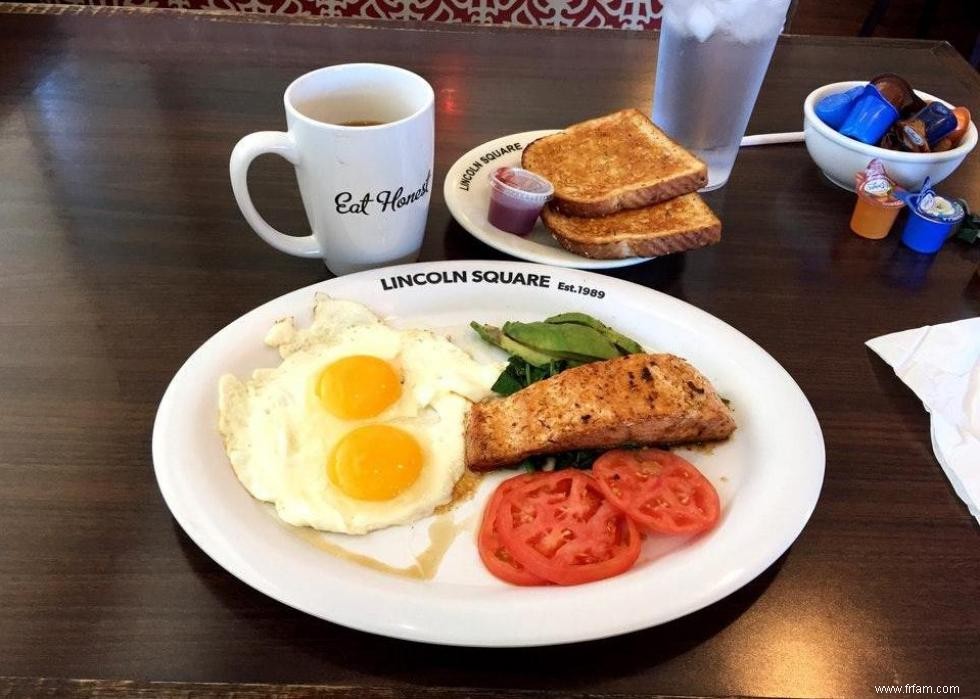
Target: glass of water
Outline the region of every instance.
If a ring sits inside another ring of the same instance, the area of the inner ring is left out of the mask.
[[[652,119],[669,135],[708,164],[708,190],[723,186],[728,180],[744,133],[783,24],[790,0],[662,0],[663,9]]]

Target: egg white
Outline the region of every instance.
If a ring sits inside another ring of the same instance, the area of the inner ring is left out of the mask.
[[[357,535],[384,527],[418,521],[451,499],[453,487],[464,471],[464,422],[470,404],[487,396],[503,364],[481,364],[444,337],[425,330],[397,330],[385,324],[361,304],[317,295],[312,325],[298,330],[291,318],[278,321],[266,336],[266,343],[278,348],[283,360],[277,368],[256,370],[247,382],[226,374],[219,383],[219,426],[231,464],[243,485],[255,498],[273,503],[279,517],[290,524]],[[403,492],[386,501],[368,501],[351,498],[334,485],[327,475],[327,460],[337,442],[357,426],[382,423],[406,430],[417,440],[423,451],[423,467],[417,480]],[[391,362],[403,380],[401,397],[379,415],[363,420],[341,420],[323,408],[315,392],[321,371],[332,362],[353,355],[371,355]]]

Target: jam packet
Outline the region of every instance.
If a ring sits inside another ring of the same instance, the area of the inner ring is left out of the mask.
[[[954,228],[960,224],[966,212],[963,204],[956,200],[939,196],[930,186],[927,178],[920,193],[908,197],[910,213],[902,233],[902,241],[905,245],[918,252],[930,254],[937,252],[943,244],[954,232]]]
[[[857,198],[850,225],[852,231],[865,238],[880,239],[886,237],[904,203],[898,195],[899,189],[894,181],[888,176],[881,159],[873,159],[864,170],[857,173],[855,179]]]

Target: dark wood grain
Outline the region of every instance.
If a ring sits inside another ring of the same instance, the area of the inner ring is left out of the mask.
[[[933,460],[923,406],[862,343],[885,332],[977,315],[980,310],[979,250],[951,242],[934,258],[913,254],[892,237],[878,244],[856,238],[846,228],[853,197],[825,181],[800,145],[743,150],[728,187],[707,196],[726,226],[722,244],[612,273],[692,302],[746,332],[786,367],[810,398],[826,435],[827,473],[821,500],[805,532],[775,565],[739,592],[685,619],[622,637],[563,647],[495,651],[428,646],[376,637],[313,619],[253,591],[215,565],[175,526],[155,486],[149,447],[155,408],[171,376],[192,351],[220,327],[264,301],[327,276],[322,264],[274,253],[247,228],[231,197],[226,164],[234,142],[249,131],[282,128],[281,91],[297,74],[324,64],[366,60],[400,64],[429,78],[437,91],[437,184],[458,154],[499,134],[559,126],[628,105],[649,108],[656,52],[656,35],[343,23],[288,22],[140,11],[27,10],[8,6],[0,16],[0,661],[0,676],[135,680],[136,685],[85,685],[28,679],[0,681],[0,696],[147,695],[197,691],[148,681],[325,685],[320,696],[584,696],[873,696],[875,684],[959,685],[963,696],[980,694],[980,542],[977,527]],[[820,84],[897,70],[919,87],[980,113],[980,80],[946,44],[787,37],[780,42],[749,131],[799,130],[803,96]],[[264,158],[253,168],[252,185],[260,209],[283,230],[301,232],[305,225],[292,173],[283,162]],[[453,224],[436,186],[422,259],[502,257]],[[975,153],[942,189],[980,206],[980,157]]]
[[[96,680],[70,680],[43,678],[0,677],[0,696],[4,699],[44,699],[50,697],[74,697],[80,699],[148,699],[154,697],[167,697],[174,699],[344,699],[355,695],[358,699],[397,699],[408,696],[418,699],[495,699],[501,695],[496,690],[463,688],[413,687],[409,692],[389,687],[360,687],[302,684],[248,684],[196,683]],[[514,690],[508,695],[520,699],[547,699],[554,695],[546,690]],[[674,697],[660,694],[616,694],[616,699],[700,699],[696,697]],[[563,699],[595,699],[595,694],[576,691],[562,694]]]

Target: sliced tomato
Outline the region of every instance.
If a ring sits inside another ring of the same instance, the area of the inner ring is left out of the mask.
[[[534,476],[532,474],[522,474],[506,480],[499,484],[485,509],[482,524],[477,541],[480,558],[489,571],[498,578],[516,585],[545,585],[549,582],[527,571],[513,556],[512,552],[501,541],[497,531],[496,519],[503,496],[510,492],[515,486]]]
[[[611,577],[629,569],[637,559],[640,551],[640,535],[635,525],[603,496],[594,478],[585,472],[572,469],[534,474],[515,486],[501,498],[496,523],[500,539],[513,555],[530,573],[560,585],[574,585]]]
[[[715,526],[720,516],[719,498],[713,486],[690,462],[670,452],[653,449],[613,450],[602,455],[593,463],[593,473],[602,491],[609,500],[642,528],[650,532],[666,534],[688,534],[706,531]]]

